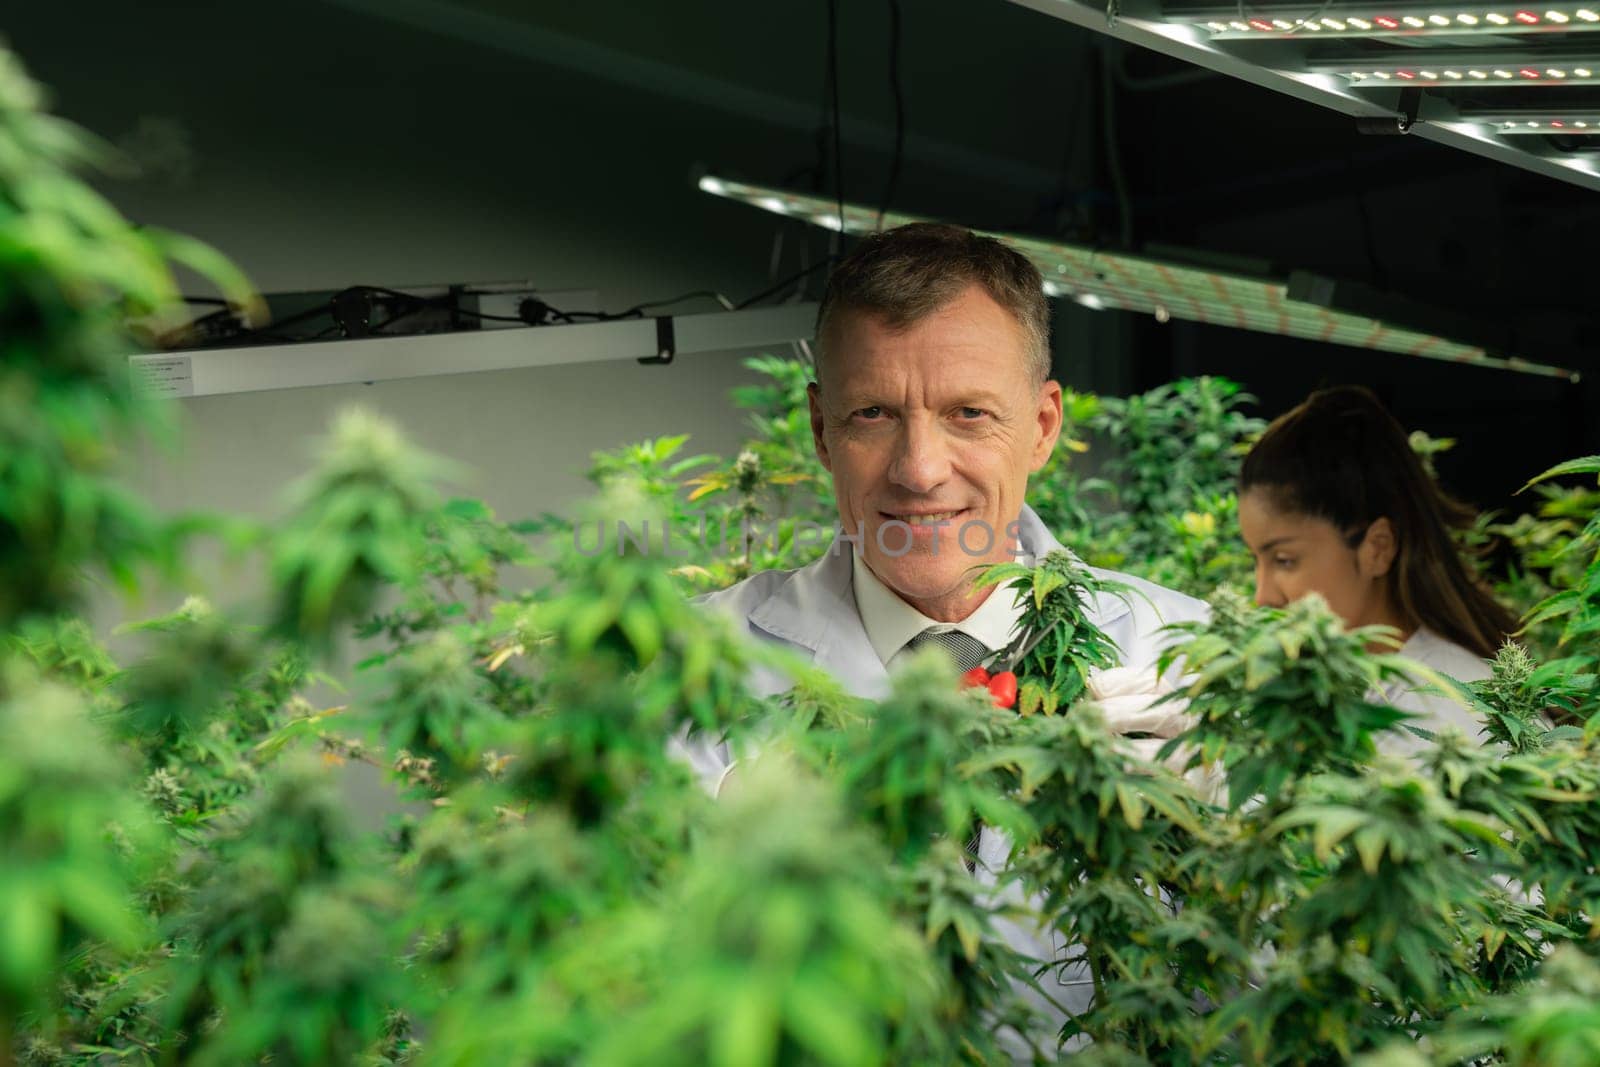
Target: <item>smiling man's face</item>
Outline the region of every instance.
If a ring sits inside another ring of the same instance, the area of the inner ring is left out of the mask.
[[[960,621],[980,604],[989,591],[972,591],[972,566],[1011,560],[1015,548],[1009,529],[1022,509],[1028,476],[1048,460],[1062,425],[1061,388],[1051,380],[1039,385],[1030,373],[1024,327],[975,283],[932,314],[898,331],[870,312],[843,310],[833,318],[823,345],[825,364],[810,391],[811,420],[818,456],[832,475],[840,519],[846,532],[864,534],[858,549],[873,572],[910,604],[937,621]]]

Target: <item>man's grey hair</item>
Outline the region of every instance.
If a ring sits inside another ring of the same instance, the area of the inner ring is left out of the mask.
[[[1016,319],[1023,331],[1028,369],[1035,383],[1042,385],[1050,375],[1050,310],[1039,271],[1028,258],[999,241],[951,224],[918,222],[871,235],[862,240],[831,272],[819,310],[816,328],[816,364],[819,383],[830,326],[841,311],[865,312],[882,318],[891,330],[904,330],[943,307],[974,283],[982,286],[989,296]]]

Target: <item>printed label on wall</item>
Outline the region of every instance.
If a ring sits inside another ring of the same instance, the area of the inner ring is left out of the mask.
[[[188,397],[194,395],[191,359],[189,355],[142,355],[130,357],[129,364],[134,388],[148,395],[162,397]]]

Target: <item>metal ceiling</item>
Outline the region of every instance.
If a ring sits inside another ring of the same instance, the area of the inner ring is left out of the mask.
[[[1350,115],[1371,133],[1407,133],[1600,192],[1600,141],[1591,137],[1600,102],[1600,0],[1525,5],[1421,3],[1409,0],[1384,5],[1365,0],[1241,0],[1231,5],[1208,0],[1109,0],[1104,4],[1065,0],[1010,0],[1020,6],[1248,82]]]

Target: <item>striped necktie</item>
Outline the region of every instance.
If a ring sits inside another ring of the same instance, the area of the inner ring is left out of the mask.
[[[957,630],[936,630],[929,627],[910,639],[906,647],[913,652],[927,645],[936,645],[944,649],[954,661],[958,672],[963,674],[976,667],[991,654],[992,650],[972,636]],[[981,839],[981,824],[975,820],[964,848],[969,857],[965,862],[968,872],[974,872]]]

